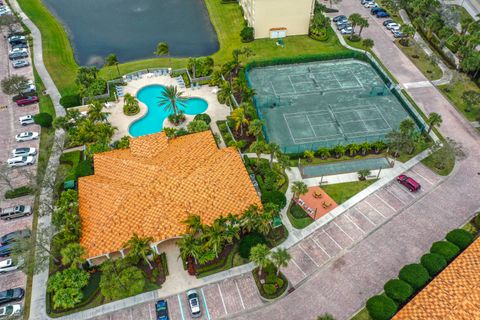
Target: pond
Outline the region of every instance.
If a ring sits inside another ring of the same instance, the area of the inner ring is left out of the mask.
[[[205,56],[217,52],[219,45],[215,31],[210,21],[204,0],[67,0],[42,0],[51,11],[64,25],[69,35],[78,65],[91,65],[102,66],[105,58],[108,54],[115,53],[121,62],[155,57],[154,53],[156,46],[159,42],[167,42],[170,48],[171,57]]]

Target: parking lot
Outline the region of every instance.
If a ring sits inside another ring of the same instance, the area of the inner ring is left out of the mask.
[[[35,140],[26,142],[16,142],[15,135],[25,131],[33,131],[40,132],[40,127],[34,124],[22,127],[19,122],[19,117],[38,113],[38,104],[19,107],[12,101],[12,97],[7,95],[0,91],[0,148],[2,151],[0,154],[0,163],[5,164],[7,159],[11,157],[11,150],[18,147],[33,147],[38,149],[39,145],[39,140]],[[31,66],[17,69],[13,68],[8,57],[9,46],[6,37],[0,35],[0,79],[3,79],[13,74],[22,75],[33,80],[33,72]],[[8,168],[7,172],[11,180],[13,187],[20,187],[28,184],[30,178],[34,176],[36,172],[36,162],[34,165],[22,168]],[[20,271],[15,271],[0,275],[0,291],[17,287],[25,287],[26,281],[25,275]],[[32,221],[32,216],[28,216],[8,221],[0,220],[0,236],[13,231],[31,227]],[[0,183],[0,208],[8,207],[19,204],[28,205],[33,206],[34,196],[26,196],[8,200],[4,198],[6,192],[8,188],[3,179]],[[28,174],[23,174],[24,170],[28,170]],[[3,257],[0,261],[7,259],[9,257]]]

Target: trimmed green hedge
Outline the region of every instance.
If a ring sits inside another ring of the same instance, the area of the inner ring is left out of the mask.
[[[413,288],[406,282],[402,280],[398,279],[390,279],[384,286],[384,290],[386,295],[392,299],[400,304],[402,304],[407,301],[414,292]]]
[[[398,308],[394,301],[390,298],[384,295],[377,295],[379,296],[374,296],[367,300],[366,306],[368,311],[371,318],[375,320],[388,320],[392,318],[395,314]]]
[[[240,240],[239,245],[239,253],[241,257],[245,259],[249,259],[250,253],[251,248],[257,245],[258,244],[265,244],[267,243],[265,238],[260,234],[255,232],[251,232],[253,233],[248,234]]]
[[[452,243],[447,241],[438,241],[432,244],[430,251],[432,253],[436,253],[442,255],[446,260],[448,262],[452,261],[458,254],[460,251],[459,247]]]
[[[34,116],[34,122],[42,127],[46,128],[50,128],[52,126],[53,118],[49,113],[42,112],[35,115]]]
[[[445,258],[441,255],[436,253],[429,253],[424,255],[423,255],[421,259],[421,264],[426,268],[430,275],[430,276],[434,277],[436,275],[441,271],[447,266],[447,262]]]
[[[87,159],[79,162],[77,168],[76,166],[75,174],[77,178],[91,175],[94,173],[93,168],[93,161],[89,159]]]
[[[287,201],[285,196],[282,192],[276,191],[267,191],[262,193],[261,200],[262,204],[272,203],[278,206],[279,210],[283,209],[286,205]]]
[[[207,114],[203,113],[201,114],[197,114],[194,118],[194,120],[201,120],[205,121],[205,122],[208,126],[211,122],[211,117]]]
[[[430,280],[430,276],[427,269],[420,264],[410,264],[405,266],[400,270],[399,274],[399,278],[404,281],[411,285],[413,289],[417,290],[421,288]]]
[[[473,241],[474,239],[473,235],[467,231],[462,229],[454,229],[447,234],[446,239],[458,247],[462,250],[466,249]]]
[[[5,198],[8,199],[12,199],[32,194],[34,193],[34,189],[28,186],[23,186],[12,190],[9,190],[5,192]]]

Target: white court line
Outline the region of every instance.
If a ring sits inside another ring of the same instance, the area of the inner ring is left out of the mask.
[[[311,114],[314,115],[320,115],[330,113],[326,110],[319,110],[317,111],[313,111],[309,112],[305,111],[290,113],[283,113],[284,117],[286,116],[297,117],[301,115]]]
[[[386,219],[386,216],[385,216],[373,206],[366,200],[364,200],[365,203],[370,206],[370,207],[384,218]]]
[[[298,265],[292,257],[291,262],[293,262],[294,265],[302,272],[305,277],[306,275],[306,274]]]
[[[392,130],[392,128],[388,122],[388,120],[387,122],[383,115],[381,111],[380,113],[380,110],[376,104],[375,103],[375,108],[376,106],[377,110],[382,118],[383,118],[384,122],[388,125],[389,129]]]
[[[297,92],[293,83],[290,77],[290,75],[287,76],[291,85],[293,89],[295,94],[297,94]]]
[[[318,247],[329,257],[327,258],[331,258],[331,255],[327,253],[325,249],[315,240],[313,236],[312,235],[311,239],[316,245]]]
[[[340,87],[340,88],[344,89],[342,85],[338,79],[333,71],[331,73]]]
[[[349,221],[355,225],[357,229],[358,229],[364,234],[366,233],[363,229],[358,226],[348,215],[348,214],[349,213],[345,214],[345,216]]]
[[[218,290],[220,294],[221,299],[224,309],[226,315],[228,314],[225,303],[221,289],[218,283],[217,284]]]
[[[317,137],[317,136],[314,129],[312,124],[308,116],[308,114],[306,114],[305,117],[307,120],[307,121],[309,124],[313,133],[314,133],[314,136]]]
[[[285,124],[286,122],[287,126],[287,127],[289,131],[290,135],[291,138],[294,143],[294,144],[300,144],[298,143],[297,143],[297,139],[295,138],[294,137],[294,136],[288,122],[287,117],[286,119],[284,115]],[[315,133],[312,127],[309,129],[311,129],[314,135],[314,136],[313,136],[309,138],[306,139],[311,139],[315,137],[316,137],[315,134]]]
[[[277,96],[278,96],[278,95],[275,89],[272,81],[270,81],[271,86],[273,90],[274,95]]]
[[[359,209],[355,207],[353,209],[360,213],[360,214],[374,226],[376,226],[376,224],[367,216]]]
[[[351,242],[355,242],[353,238],[348,234],[347,234],[345,230],[342,230],[344,229],[340,227],[336,222],[335,220],[333,223],[349,238],[353,241]]]
[[[235,279],[233,280],[236,286],[237,291],[239,295],[240,299],[243,309],[245,309],[244,301],[243,300],[238,284],[236,280]]]
[[[332,238],[334,237],[331,237],[323,228],[322,230],[324,233],[325,234],[341,249],[342,249],[344,248],[337,243],[339,242],[337,242]]]
[[[435,184],[421,174],[412,168],[411,171],[418,175],[422,178],[427,182],[432,185],[433,185]]]
[[[397,212],[397,210],[396,210],[389,204],[379,196],[376,194],[373,195],[379,199],[389,207],[395,212]]]
[[[301,245],[300,241],[298,244],[298,247],[306,254],[309,259],[313,261],[314,265],[315,264],[318,268],[319,266],[315,260],[311,257]]]

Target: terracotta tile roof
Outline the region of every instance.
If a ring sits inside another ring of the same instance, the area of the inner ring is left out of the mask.
[[[171,139],[167,139],[163,133],[156,134],[130,139],[130,149],[112,151],[94,155],[95,175],[79,178],[79,197],[82,232],[80,243],[86,248],[88,258],[120,250],[133,233],[153,237],[156,242],[185,234],[185,227],[181,222],[190,214],[200,214],[204,223],[210,224],[221,215],[234,214],[241,214],[252,204],[262,205],[239,155],[233,148],[218,149],[211,132],[207,131]]]
[[[460,255],[405,306],[394,316],[393,320],[467,320],[480,319],[480,239],[478,239],[472,244]]]

